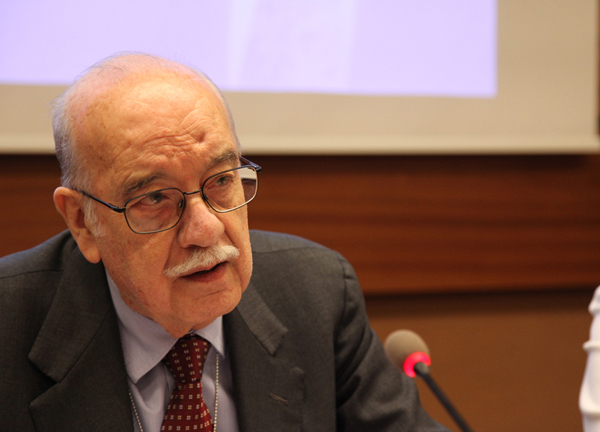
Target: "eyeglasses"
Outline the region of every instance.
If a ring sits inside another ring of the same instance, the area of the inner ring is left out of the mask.
[[[263,169],[256,164],[244,158],[239,158],[245,165],[218,173],[206,179],[199,190],[192,192],[184,192],[176,188],[169,188],[153,191],[130,199],[121,207],[103,201],[82,190],[75,189],[84,195],[106,206],[116,212],[124,214],[127,224],[134,233],[143,234],[150,234],[168,230],[176,226],[180,221],[186,205],[186,195],[192,195],[200,193],[204,201],[217,213],[224,213],[239,209],[254,199],[257,193],[258,185],[258,174]]]

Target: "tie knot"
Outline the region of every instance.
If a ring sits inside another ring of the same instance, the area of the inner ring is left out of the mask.
[[[163,360],[165,364],[171,371],[176,381],[180,383],[187,383],[200,381],[202,377],[202,373],[204,364],[210,347],[210,343],[195,334],[191,333],[184,336],[177,341]]]

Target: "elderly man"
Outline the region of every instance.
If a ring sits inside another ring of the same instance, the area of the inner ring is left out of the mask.
[[[62,186],[55,191],[54,201],[69,230],[33,249],[0,259],[0,431],[157,431],[161,430],[240,431],[445,431],[422,410],[413,382],[395,370],[386,359],[380,343],[369,327],[360,290],[352,268],[340,255],[302,239],[267,232],[248,232],[246,204],[256,195],[259,167],[241,156],[231,116],[220,92],[207,78],[179,64],[139,53],[112,57],[94,66],[58,99],[54,120],[56,151],[63,172]]]

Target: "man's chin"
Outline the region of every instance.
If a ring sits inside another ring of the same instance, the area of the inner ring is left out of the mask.
[[[227,306],[223,305],[222,307],[205,313],[200,316],[196,315],[190,314],[189,319],[183,321],[178,319],[176,322],[158,322],[172,337],[178,338],[192,330],[199,330],[206,327],[211,324],[220,317],[232,311],[236,306],[238,302],[232,302]]]
[[[180,296],[174,306],[175,309],[173,315],[181,318],[185,321],[201,328],[211,323],[217,318],[230,312],[238,305],[241,299],[242,291],[238,281],[234,283],[214,286],[208,287],[204,285],[200,288],[195,284],[187,284],[174,289],[186,290],[188,295]],[[198,293],[199,288],[203,290]]]

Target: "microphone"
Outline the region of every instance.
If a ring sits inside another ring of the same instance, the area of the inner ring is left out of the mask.
[[[386,340],[384,345],[386,354],[394,366],[403,371],[409,376],[414,378],[417,375],[424,380],[441,403],[463,432],[472,432],[472,430],[430,375],[429,368],[431,361],[429,354],[429,350],[422,338],[415,333],[409,330],[398,330],[389,335]]]

